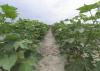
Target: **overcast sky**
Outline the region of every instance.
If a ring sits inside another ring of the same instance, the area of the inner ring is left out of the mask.
[[[21,14],[19,16],[21,17],[33,19],[39,20],[45,23],[52,24],[56,22],[57,21],[63,20],[67,18],[70,18],[78,14],[78,11],[76,11],[77,7],[78,9],[79,7],[84,5],[84,3],[87,4],[96,3],[94,2],[100,1],[100,0],[0,0],[0,4],[5,4],[7,3],[14,6],[18,8],[18,12]]]

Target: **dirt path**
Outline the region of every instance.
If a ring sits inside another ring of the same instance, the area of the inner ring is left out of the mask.
[[[51,30],[49,30],[47,34],[44,39],[44,40],[41,44],[42,48],[41,46],[40,52],[44,57],[39,63],[39,65],[37,71],[64,71],[64,62],[62,57],[60,56],[58,47],[57,46],[55,43],[55,40],[53,35],[52,34]]]

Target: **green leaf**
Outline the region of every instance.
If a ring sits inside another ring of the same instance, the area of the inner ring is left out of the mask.
[[[76,10],[79,10],[81,14],[82,13],[90,11],[95,8],[96,8],[96,5],[94,4],[89,4],[91,5],[86,5],[81,7]]]
[[[98,12],[100,11],[96,12],[95,16],[97,19],[100,18],[100,12]]]
[[[18,71],[32,71],[33,69],[34,68],[30,65],[26,63],[22,63],[20,66]]]
[[[100,71],[100,62],[99,60],[96,64],[96,66],[95,71]]]
[[[15,65],[17,58],[15,54],[13,54],[9,56],[7,55],[3,56],[5,57],[0,57],[0,67],[2,67],[6,70],[9,70]]]
[[[29,49],[29,44],[33,43],[32,42],[32,41],[26,39],[19,41],[17,41],[14,45],[14,47],[16,51],[19,47],[23,49]]]
[[[37,58],[37,57],[30,56],[32,57],[28,58],[27,58],[22,61],[21,62],[19,69],[19,71],[33,71],[31,70],[35,69],[36,66],[38,61]]]
[[[6,36],[4,35],[0,35],[0,41],[3,41],[4,40]]]
[[[74,38],[70,38],[66,40],[70,43],[72,43],[76,40]]]
[[[14,33],[9,33],[11,34],[7,34],[5,38],[5,40],[10,41],[14,41],[18,40],[20,36],[18,34]]]
[[[6,18],[8,18],[15,19],[17,16],[16,8],[12,6],[7,5],[9,4],[3,4],[5,5],[1,5],[2,11],[3,11]]]
[[[82,33],[86,30],[83,28],[82,28],[78,31],[81,33]]]
[[[81,59],[83,60],[79,59],[77,60],[76,60],[69,65],[66,69],[66,70],[71,71],[93,71],[93,67],[94,68],[92,64],[90,63],[92,62],[86,59],[84,60],[85,59]]]

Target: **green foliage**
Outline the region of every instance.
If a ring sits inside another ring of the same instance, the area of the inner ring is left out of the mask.
[[[7,4],[3,5],[0,6],[3,12],[3,14],[2,15],[7,18],[15,19],[17,16],[16,8],[12,6],[10,6]]]
[[[80,13],[82,13],[90,11],[93,9],[98,8],[100,8],[100,1],[98,2],[93,4],[85,5],[77,9],[78,11],[79,9]]]
[[[92,20],[93,24],[98,23],[98,19],[100,19],[100,12],[99,14],[100,10],[100,1],[98,1],[98,2],[93,4],[85,5],[77,9],[78,11],[79,9],[80,13],[85,13],[89,12],[90,14],[90,16],[88,17],[85,15],[81,15],[77,16],[81,19],[78,19],[82,21],[83,19],[84,23],[87,21],[88,21]],[[96,11],[95,15],[92,14],[92,10],[95,9]]]
[[[93,9],[95,9],[97,7],[93,4],[89,5],[86,5],[77,9],[78,11],[79,9],[81,14],[82,13],[90,11]]]
[[[100,11],[97,11],[95,15],[95,16],[97,19],[100,18]]]
[[[69,71],[93,71],[94,66],[92,66],[92,63],[87,59],[88,60],[84,59],[85,60],[81,59],[77,59],[77,60],[69,65],[69,67],[67,64],[66,70]]]
[[[19,71],[32,71],[33,69],[33,67],[32,66],[27,64],[28,63],[24,63],[20,65]]]
[[[96,64],[96,66],[95,71],[100,71],[100,62],[99,60]]]
[[[15,65],[17,58],[18,57],[14,54],[10,54],[12,55],[7,56],[9,55],[0,56],[0,67],[2,67],[6,70],[9,70],[10,71],[11,67],[13,67]]]
[[[19,20],[15,23],[14,24],[10,23],[9,24],[5,23],[0,24],[0,67],[1,67],[6,70],[9,71],[16,71],[14,70],[21,71],[32,71],[34,67],[35,70],[35,67],[37,64],[40,58],[39,57],[41,56],[37,51],[36,49],[39,47],[40,40],[41,41],[48,29],[48,26],[47,25],[35,20],[21,19]],[[16,67],[17,65],[17,69]]]
[[[65,24],[60,22],[60,23],[55,24],[52,28],[54,30],[52,30],[57,41],[60,47],[59,47],[61,51],[61,54],[64,55],[67,61],[66,64],[66,71],[94,71],[96,62],[98,63],[98,60],[100,60],[99,53],[100,55],[100,42],[99,44],[100,38],[100,24],[83,24],[80,22],[74,22],[76,23],[71,22],[71,24]]]

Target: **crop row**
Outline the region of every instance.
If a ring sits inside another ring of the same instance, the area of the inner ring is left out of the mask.
[[[35,20],[19,19],[21,20],[19,20],[15,23],[1,23],[0,26],[0,65],[1,69],[3,69],[8,71],[12,70],[10,71],[32,71],[36,65],[39,59],[40,59],[40,55],[36,50],[37,47],[40,47],[38,46],[39,42],[40,42],[47,31],[48,30],[48,26],[47,25],[42,23]]]
[[[41,57],[41,55],[36,51],[37,47],[39,47],[39,44],[42,39],[47,31],[48,30],[48,26],[45,24],[36,20],[22,19],[19,18],[19,20],[14,20],[16,19],[18,15],[17,10],[18,9],[14,7],[7,4],[3,4],[5,5],[0,5],[0,71],[33,71],[35,68],[38,62],[38,61]]]
[[[65,71],[100,71],[100,1],[98,2],[93,4],[87,5],[85,5],[77,9],[78,11],[79,9],[80,14],[71,19],[67,19],[58,23],[55,23],[52,27],[52,31],[56,39],[58,44],[59,44],[59,46],[62,56],[64,56],[66,60]],[[92,14],[92,10],[96,9],[95,14]],[[89,12],[91,14],[89,15],[88,13],[88,15],[85,13]]]

